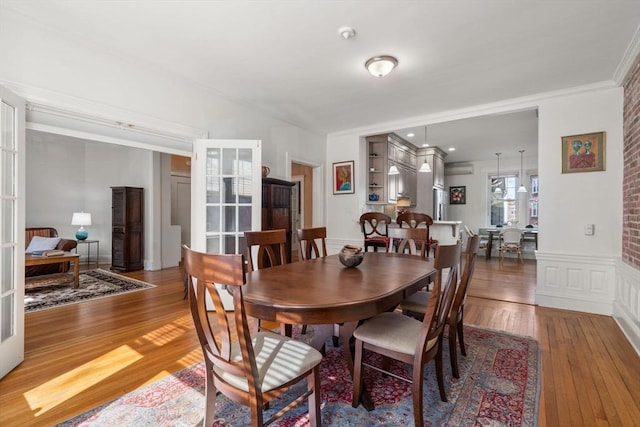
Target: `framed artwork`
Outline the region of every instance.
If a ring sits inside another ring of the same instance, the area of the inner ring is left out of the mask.
[[[462,204],[466,204],[466,186],[453,186],[449,188],[449,203],[452,205]]]
[[[566,136],[562,137],[562,173],[586,172],[601,171],[605,170],[605,131],[585,134]]]
[[[354,194],[354,161],[346,161],[342,162],[333,163],[333,194]]]

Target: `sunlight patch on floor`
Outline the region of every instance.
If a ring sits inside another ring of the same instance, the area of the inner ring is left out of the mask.
[[[127,346],[122,346],[95,359],[26,392],[24,396],[31,409],[36,411],[35,416],[42,414],[70,399],[137,361],[144,356]]]

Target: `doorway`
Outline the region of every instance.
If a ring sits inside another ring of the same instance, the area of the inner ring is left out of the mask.
[[[292,257],[297,260],[298,250],[297,229],[302,228],[312,228],[313,220],[312,216],[313,212],[313,201],[312,197],[313,179],[313,167],[297,163],[291,163],[291,181],[296,184],[292,189],[292,229],[293,233],[292,246]]]

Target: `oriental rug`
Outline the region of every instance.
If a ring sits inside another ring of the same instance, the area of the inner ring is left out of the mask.
[[[154,285],[106,271],[101,269],[95,269],[80,272],[78,289],[73,287],[73,274],[65,273],[31,277],[25,279],[25,313],[98,298],[155,287]]]
[[[538,343],[534,339],[469,326],[465,326],[465,341],[468,356],[459,358],[460,380],[451,376],[446,340],[444,349],[445,378],[448,402],[440,401],[433,361],[425,369],[424,392],[424,418],[426,426],[537,426],[537,409],[539,393],[540,360]],[[202,426],[204,410],[204,365],[199,363],[64,422],[58,426]],[[351,408],[351,378],[340,348],[328,347],[326,356],[321,363],[322,424],[333,426],[396,426],[413,425],[411,390],[409,384],[369,369],[365,370],[365,380],[377,408],[369,413],[362,406]],[[219,394],[216,404],[216,420],[213,426],[243,426],[249,424],[248,409]],[[280,426],[308,426],[307,407],[306,402],[273,424]],[[282,400],[273,401],[265,418],[282,407]],[[396,373],[409,373],[407,365],[396,363],[392,367]]]

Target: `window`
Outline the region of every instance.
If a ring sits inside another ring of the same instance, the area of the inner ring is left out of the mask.
[[[500,177],[492,176],[489,177],[489,214],[491,226],[502,225],[509,223],[513,224],[517,223],[517,206],[516,202],[517,198],[517,175],[501,175]],[[500,188],[501,192],[496,194],[496,188]]]
[[[539,216],[538,203],[539,192],[538,181],[538,175],[530,175],[530,188],[531,188],[529,201],[530,205],[528,221],[528,224],[536,226],[538,225],[538,214]]]

